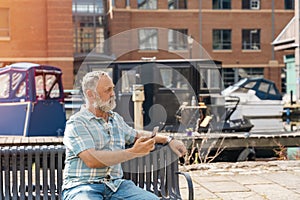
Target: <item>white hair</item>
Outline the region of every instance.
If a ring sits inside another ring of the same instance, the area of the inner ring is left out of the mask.
[[[83,77],[82,84],[82,90],[85,98],[87,101],[87,97],[86,92],[88,90],[96,91],[96,89],[98,82],[102,76],[109,76],[106,72],[102,71],[93,71],[88,73]]]

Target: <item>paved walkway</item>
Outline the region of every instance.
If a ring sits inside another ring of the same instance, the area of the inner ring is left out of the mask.
[[[251,162],[223,163],[215,163],[186,166],[181,167],[181,171],[188,171],[192,178],[193,179],[195,200],[209,199],[240,200],[240,199],[265,200],[300,200],[300,160],[296,161],[273,161],[263,162],[259,161]],[[184,199],[187,199],[186,181],[181,178],[180,180],[181,188],[181,192]]]

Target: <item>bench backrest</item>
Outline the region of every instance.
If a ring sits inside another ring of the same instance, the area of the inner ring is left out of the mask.
[[[1,199],[58,199],[59,194],[61,194],[62,177],[65,149],[63,145],[39,146],[1,147],[0,156],[0,172],[0,193]]]
[[[61,189],[62,183],[65,152],[65,147],[62,145],[52,145],[48,146],[13,146],[1,147],[0,152],[0,195],[1,199],[61,199]],[[175,154],[167,147],[158,147],[155,151],[144,157],[135,159],[122,163],[124,174],[124,178],[132,180],[140,187],[153,192],[163,199],[180,199],[178,176],[174,173],[178,171],[178,160]]]

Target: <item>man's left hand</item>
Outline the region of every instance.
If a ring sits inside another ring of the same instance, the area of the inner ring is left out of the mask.
[[[175,153],[180,157],[184,156],[186,154],[187,150],[183,142],[179,140],[173,139],[174,140],[170,141],[169,145],[170,147],[174,152]]]

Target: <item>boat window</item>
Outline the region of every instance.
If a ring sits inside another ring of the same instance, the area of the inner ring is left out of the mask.
[[[172,69],[161,69],[160,71],[162,79],[163,85],[164,86],[167,88],[171,88],[173,87],[172,78]]]
[[[12,75],[11,82],[11,87],[14,92],[16,89],[16,94],[15,92],[16,97],[24,97],[26,94],[26,83],[23,79],[23,77],[22,73],[16,72],[15,71]]]
[[[60,96],[60,89],[58,81],[59,75],[57,74],[51,74],[41,73],[43,74],[38,74],[35,76],[36,90],[36,98],[39,100],[43,100],[51,98],[59,98]]]
[[[269,94],[274,95],[276,95],[276,91],[274,85],[270,85],[270,87]]]
[[[9,74],[2,74],[4,75],[0,75],[0,86],[1,84],[0,91],[0,98],[8,98],[9,96],[9,85],[10,79]]]
[[[220,89],[221,83],[221,81],[219,77],[219,71],[216,69],[201,69],[200,72],[200,88],[203,90]]]
[[[235,92],[246,93],[250,90],[246,88],[237,88],[235,91]]]
[[[17,72],[16,72],[12,74],[12,78],[11,82],[13,82],[11,84],[12,90],[15,90],[21,81],[22,79],[22,74]]]
[[[36,98],[39,100],[45,99],[44,86],[44,80],[42,75],[38,75],[36,76],[35,76],[36,92]]]
[[[128,93],[132,92],[132,85],[137,83],[136,78],[139,78],[139,74],[137,74],[136,70],[127,70],[125,71],[126,70],[122,71],[121,76],[121,81],[122,85],[121,90],[122,93]]]
[[[170,68],[160,68],[160,72],[162,80],[163,86],[167,88],[178,89],[188,89],[189,83],[188,79],[189,75],[189,69],[187,68],[176,68],[178,69]]]
[[[23,81],[19,84],[19,87],[16,93],[16,97],[17,97],[21,98],[19,97],[25,97],[26,93],[26,83],[27,82]]]
[[[221,84],[220,83],[220,79],[217,77],[221,76],[219,75],[219,71],[214,69],[209,69],[208,72],[208,81],[207,79],[208,84],[208,88],[211,89],[219,89]]]
[[[261,82],[259,86],[258,90],[264,92],[264,93],[268,93],[269,88],[269,84],[264,82]]]
[[[255,86],[256,82],[257,81],[251,81],[247,83],[243,86],[246,88],[251,89]]]
[[[47,93],[50,98],[59,98],[60,94],[59,88],[59,84],[58,84],[56,75],[52,74],[47,74],[46,77],[46,89]],[[50,95],[49,93],[50,91]]]

